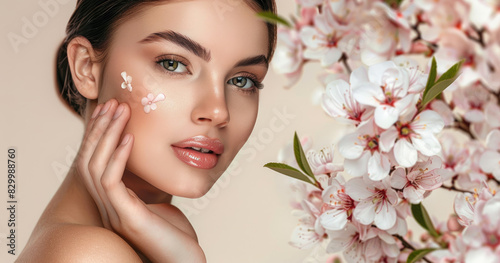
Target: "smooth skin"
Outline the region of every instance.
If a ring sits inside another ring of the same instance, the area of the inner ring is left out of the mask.
[[[213,9],[212,1],[195,0],[191,1],[169,1],[164,4],[146,8],[119,26],[114,33],[106,65],[97,62],[97,53],[83,36],[75,38],[68,44],[68,58],[74,83],[81,94],[87,98],[84,138],[74,163],[65,179],[43,213],[17,262],[207,262],[192,226],[182,212],[170,203],[173,195],[187,197],[199,197],[205,194],[222,174],[251,134],[257,117],[259,93],[242,92],[246,87],[236,84],[235,78],[253,76],[256,81],[263,81],[269,65],[258,60],[243,65],[239,62],[268,54],[267,27],[243,1],[221,17],[221,13]],[[202,169],[190,166],[178,159],[171,148],[172,144],[197,135],[221,139],[226,149],[213,169]],[[161,39],[144,43],[143,39],[153,33],[167,30],[178,32],[203,46],[210,54],[210,59],[200,57],[181,45]],[[140,100],[150,93],[165,93],[166,99],[158,103],[158,108],[146,115]],[[133,93],[120,87],[123,80],[120,74],[123,70],[132,77]],[[174,69],[158,62],[159,56],[170,63],[174,60],[185,63]]]

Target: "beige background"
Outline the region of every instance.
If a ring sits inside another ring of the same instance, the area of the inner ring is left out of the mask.
[[[300,82],[290,90],[283,89],[284,78],[270,70],[264,83],[266,88],[261,92],[261,100],[258,119],[251,137],[233,163],[232,173],[227,172],[205,197],[198,199],[179,199],[174,200],[189,217],[196,230],[209,262],[302,262],[310,252],[296,249],[287,244],[298,218],[291,216],[289,178],[263,167],[264,163],[276,161],[278,152],[283,145],[292,141],[294,130],[301,136],[306,135],[313,137],[313,148],[319,149],[337,140],[346,127],[334,122],[322,111],[320,106],[312,103],[312,91],[320,87],[316,79],[319,65],[308,65]],[[59,98],[55,88],[54,65],[56,48],[63,38],[66,24],[75,6],[76,0],[57,0],[58,11],[48,14],[40,4],[54,0],[26,0],[22,1],[2,1],[0,5],[1,29],[0,51],[1,55],[0,79],[1,83],[0,108],[0,154],[5,161],[8,147],[17,147],[17,221],[16,226],[17,254],[23,249],[38,218],[62,181],[77,150],[83,134],[83,122],[65,106]],[[0,262],[13,262],[15,257],[7,253],[7,209],[0,209]],[[26,21],[37,20],[36,31],[26,37],[27,43],[22,43],[16,48],[8,41],[8,34],[23,35],[22,28]],[[2,160],[0,180],[0,206],[7,207],[6,162]],[[295,12],[295,0],[277,0],[279,13],[286,17]],[[277,113],[286,111],[291,117],[283,122]],[[432,200],[428,202],[436,204],[435,211],[441,209],[439,203]],[[447,200],[445,212],[451,207]],[[249,152],[257,153],[254,158]]]

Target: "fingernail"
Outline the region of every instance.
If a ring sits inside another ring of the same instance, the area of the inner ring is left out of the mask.
[[[126,145],[130,139],[130,135],[128,134],[126,134],[123,139],[121,144],[124,145]]]
[[[123,105],[119,105],[112,119],[114,120],[115,119],[119,117],[122,113],[124,109],[124,106]]]
[[[100,115],[102,115],[106,113],[109,109],[111,105],[110,101],[107,101],[104,105],[99,114]]]
[[[103,105],[97,105],[95,108],[91,117],[91,119],[95,118],[98,114],[100,109],[102,106]]]

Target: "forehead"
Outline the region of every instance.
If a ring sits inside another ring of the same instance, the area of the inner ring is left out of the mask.
[[[191,1],[164,1],[160,4],[148,5],[144,7],[138,12],[129,17],[117,27],[113,36],[113,44],[130,45],[136,45],[142,40],[152,34],[169,30],[180,33],[199,43],[210,51],[213,59],[221,59],[233,57],[235,59],[249,55],[267,55],[268,47],[268,40],[267,27],[264,21],[256,16],[256,11],[243,1],[220,1],[195,0]]]

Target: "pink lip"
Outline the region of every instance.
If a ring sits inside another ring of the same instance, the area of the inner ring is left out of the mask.
[[[216,166],[220,154],[224,153],[224,146],[220,140],[216,139],[211,139],[207,137],[200,135],[172,144],[172,147],[177,157],[182,161],[194,167],[205,169],[210,169]],[[188,147],[204,148],[212,151],[214,153],[205,153],[199,152],[195,150],[187,148]]]

